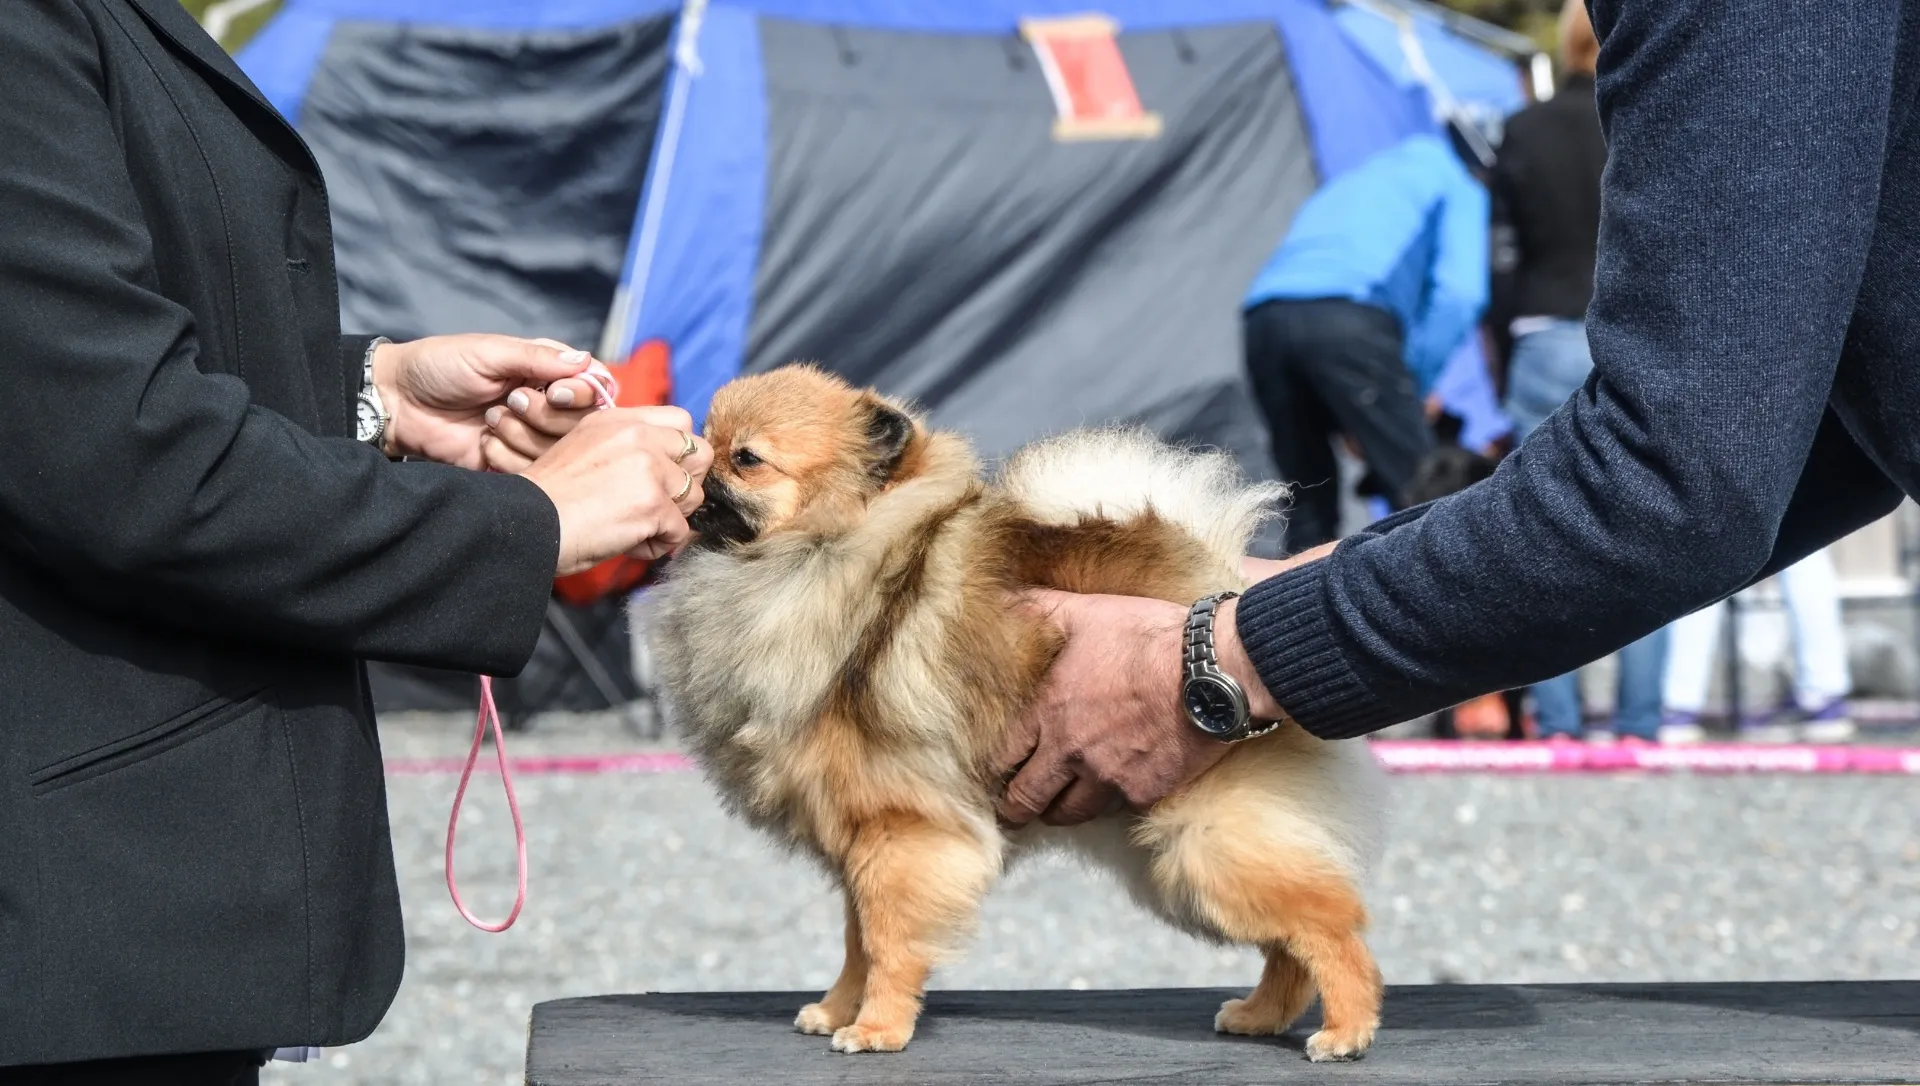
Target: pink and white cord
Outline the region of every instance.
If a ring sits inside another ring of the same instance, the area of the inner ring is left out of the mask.
[[[462,917],[475,928],[491,933],[504,932],[515,923],[525,905],[528,885],[528,866],[525,830],[512,779],[499,715],[493,694],[491,676],[479,677],[480,696],[475,732],[457,787],[448,824],[445,852],[445,877],[451,899]],[[516,897],[508,916],[496,925],[480,920],[464,903],[457,887],[455,871],[455,850],[460,810],[490,727],[492,732],[498,766],[513,825],[516,849]],[[618,384],[609,370],[596,359],[580,377],[596,390],[596,409],[606,409],[616,402]]]

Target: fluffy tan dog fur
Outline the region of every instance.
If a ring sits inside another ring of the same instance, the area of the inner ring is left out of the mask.
[[[911,1040],[930,968],[970,930],[984,895],[1016,855],[1058,844],[1113,872],[1139,905],[1195,936],[1262,948],[1266,967],[1250,996],[1223,1004],[1214,1026],[1232,1034],[1280,1034],[1321,994],[1324,1025],[1305,1045],[1312,1060],[1354,1058],[1367,1048],[1377,1028],[1381,981],[1361,934],[1367,920],[1358,884],[1377,853],[1384,800],[1379,769],[1362,742],[1323,743],[1291,724],[1236,746],[1211,770],[1152,809],[1065,829],[1002,830],[993,812],[1002,785],[990,761],[1061,647],[1054,628],[1008,603],[1022,585],[1154,597],[1185,604],[1214,591],[1239,587],[1238,557],[1281,488],[1245,485],[1227,457],[1173,449],[1140,432],[1082,430],[1020,451],[991,486],[963,438],[930,429],[900,406],[813,369],[795,366],[737,380],[716,394],[705,432],[716,451],[696,546],[675,560],[650,627],[668,704],[706,771],[734,812],[825,865],[846,898],[846,964],[829,992],[800,1010],[795,1026],[845,1052],[900,1050]]]

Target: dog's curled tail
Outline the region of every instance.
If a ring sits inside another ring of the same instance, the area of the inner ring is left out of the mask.
[[[1191,533],[1221,560],[1236,564],[1261,522],[1278,515],[1278,505],[1289,493],[1284,483],[1250,483],[1229,453],[1174,447],[1147,430],[1135,428],[1097,428],[1072,431],[1027,445],[1006,460],[999,479],[1001,489],[1043,523],[1070,524],[1088,516],[1124,520],[1150,510]]]

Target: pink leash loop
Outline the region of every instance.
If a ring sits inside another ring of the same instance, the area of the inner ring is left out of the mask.
[[[503,731],[493,694],[491,676],[481,676],[479,706],[473,740],[456,790],[448,825],[445,852],[445,877],[451,898],[460,915],[475,928],[490,933],[503,933],[515,923],[525,904],[528,885],[528,867],[526,837],[504,745]],[[458,890],[455,872],[455,853],[458,820],[463,801],[490,727],[493,735],[497,761],[513,824],[516,847],[517,890],[513,906],[507,917],[496,925],[481,920],[466,907]],[[596,389],[598,409],[612,407],[616,399],[618,386],[610,371],[596,359],[580,377]]]
[[[494,933],[504,932],[515,922],[522,911],[527,893],[527,850],[524,828],[505,752],[501,725],[492,693],[491,676],[480,676],[480,705],[473,741],[458,784],[449,821],[445,857],[446,881],[452,900],[462,917],[479,930]],[[515,901],[507,918],[496,925],[479,920],[464,904],[457,888],[455,872],[455,848],[458,818],[464,797],[490,725],[492,730],[496,749],[496,757],[513,823],[517,855],[517,889]]]

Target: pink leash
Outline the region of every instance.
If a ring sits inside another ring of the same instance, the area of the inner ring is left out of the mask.
[[[504,745],[503,731],[492,690],[492,677],[483,675],[479,677],[480,697],[474,737],[456,790],[448,825],[445,853],[446,883],[453,902],[462,917],[475,928],[492,933],[504,932],[514,924],[523,909],[527,895],[528,873],[526,836]],[[499,924],[490,924],[479,919],[463,904],[455,874],[455,851],[458,819],[464,798],[490,726],[493,736],[497,762],[512,820],[516,846],[517,892],[511,911]],[[604,365],[596,359],[580,377],[591,385],[597,393],[596,408],[603,409],[614,406],[619,385]]]

